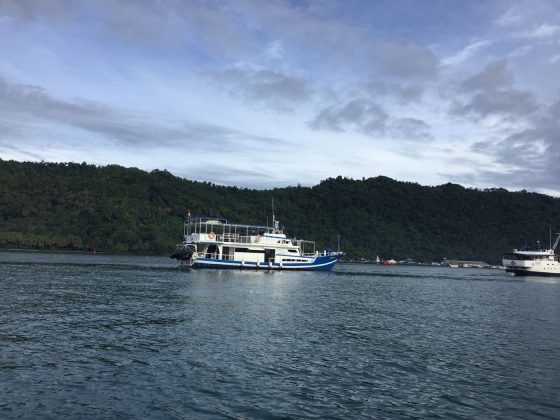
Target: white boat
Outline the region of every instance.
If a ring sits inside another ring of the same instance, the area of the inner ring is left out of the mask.
[[[514,275],[525,276],[533,275],[540,276],[560,276],[560,256],[555,254],[555,250],[560,240],[560,234],[556,234],[558,235],[554,244],[548,249],[526,250],[520,250],[514,249],[512,253],[505,253],[503,256],[503,262],[506,272]]]
[[[177,252],[170,257],[177,258],[182,266],[193,268],[221,268],[280,270],[331,270],[339,259],[343,256],[343,252],[336,252],[329,249],[320,252],[315,249],[315,243],[311,241],[297,240],[286,236],[273,215],[273,226],[267,226],[236,224],[231,223],[224,219],[201,217],[187,218],[184,224],[184,240]]]
[[[407,258],[404,260],[398,261],[398,264],[401,265],[418,265],[418,263],[412,259],[411,258]]]
[[[381,262],[380,258],[377,255],[375,260],[372,260],[368,261],[368,263],[373,264],[380,264]]]

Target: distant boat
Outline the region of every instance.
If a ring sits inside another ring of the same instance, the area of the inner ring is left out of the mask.
[[[394,259],[390,259],[388,260],[383,260],[382,263],[384,265],[394,265],[399,264]]]
[[[381,262],[380,258],[377,255],[375,260],[370,260],[369,263],[372,264],[380,264]]]
[[[418,263],[412,259],[411,258],[407,258],[404,260],[402,260],[398,262],[398,264],[405,265],[418,265]]]
[[[329,249],[322,251],[316,251],[314,242],[288,238],[273,216],[273,226],[266,226],[233,224],[224,219],[198,217],[188,218],[184,225],[184,240],[178,250],[170,257],[178,259],[181,265],[192,268],[249,269],[282,270],[331,270],[339,259],[343,256],[343,252],[336,252]]]
[[[542,276],[560,276],[560,256],[555,254],[555,250],[560,240],[560,233],[559,233],[553,246],[549,249],[525,250],[520,250],[514,249],[512,253],[507,253],[503,254],[503,262],[506,272],[514,275],[527,276],[531,275]]]

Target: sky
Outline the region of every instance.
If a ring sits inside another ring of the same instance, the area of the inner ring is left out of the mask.
[[[470,187],[536,191],[560,197],[560,2],[556,0],[340,0],[292,1],[276,0],[95,0],[0,0],[0,159],[22,161],[85,162],[97,165],[115,164],[147,170],[165,169],[182,178],[259,189],[301,185],[310,187],[329,177],[369,178],[380,175],[424,185],[438,185],[450,182]]]

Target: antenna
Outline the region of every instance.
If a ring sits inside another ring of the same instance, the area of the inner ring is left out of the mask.
[[[275,219],[274,208],[274,200],[272,197],[272,218],[274,233],[279,233],[279,222]]]
[[[551,249],[554,250],[555,250],[560,240],[560,233],[556,233],[557,235],[557,237],[554,244]]]
[[[338,234],[337,237],[337,251],[340,252],[340,234]]]

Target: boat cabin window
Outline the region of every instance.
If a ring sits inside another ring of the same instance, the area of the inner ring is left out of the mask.
[[[246,248],[235,248],[235,252],[252,253],[258,253],[263,254],[264,252],[264,250],[257,250]]]
[[[529,255],[513,253],[505,253],[507,254],[503,254],[503,259],[514,260],[525,260],[529,261],[540,260],[549,260],[550,255]]]
[[[532,260],[533,258],[529,256],[521,254],[509,253],[505,253],[507,254],[503,254],[503,259],[516,260]]]

